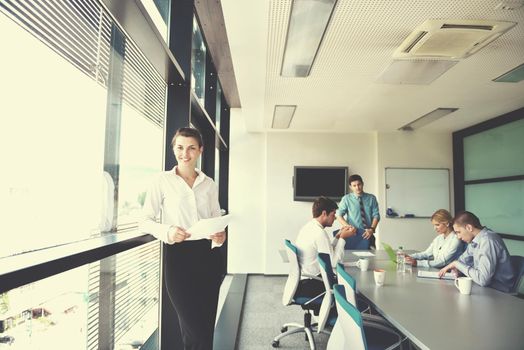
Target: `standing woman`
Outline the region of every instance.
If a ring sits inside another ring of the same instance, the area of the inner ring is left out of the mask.
[[[218,189],[214,181],[196,167],[197,162],[203,151],[202,137],[198,130],[191,128],[180,128],[172,139],[172,146],[178,165],[171,170],[160,173],[153,182],[147,193],[143,209],[144,219],[139,227],[142,232],[151,234],[163,241],[166,252],[164,263],[170,266],[169,273],[165,275],[165,282],[170,299],[178,315],[185,350],[211,350],[213,345],[213,337],[219,291],[221,258],[219,249],[211,249],[222,245],[226,237],[225,231],[212,234],[208,239],[193,239],[186,230],[201,219],[221,216],[218,198]],[[162,214],[161,224],[157,219]]]
[[[414,266],[419,266],[439,268],[446,266],[450,262],[455,260],[463,251],[463,243],[457,236],[453,230],[453,219],[450,213],[444,209],[439,209],[432,215],[431,219],[434,229],[438,235],[436,237],[425,251],[406,256],[406,262],[411,264]]]

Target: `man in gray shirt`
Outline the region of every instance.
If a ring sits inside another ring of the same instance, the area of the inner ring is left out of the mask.
[[[468,244],[466,251],[456,260],[440,270],[439,277],[450,270],[457,274],[460,272],[466,276],[471,277],[474,282],[481,286],[488,286],[504,292],[510,292],[514,284],[515,276],[510,260],[510,256],[506,246],[498,234],[481,225],[477,216],[470,212],[464,211],[457,214],[454,219],[453,227],[459,238]]]

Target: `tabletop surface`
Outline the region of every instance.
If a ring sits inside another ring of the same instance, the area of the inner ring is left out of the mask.
[[[389,261],[385,251],[375,251],[376,256],[369,258],[370,262],[368,271],[362,272],[356,267],[346,265],[345,269],[357,280],[357,290],[374,305],[379,312],[418,346],[423,349],[524,349],[524,300],[488,287],[482,287],[473,283],[471,295],[461,295],[452,280],[417,278],[417,268],[413,268],[413,273],[396,273],[396,263]],[[385,284],[380,287],[374,283],[373,268],[380,268],[386,270]],[[346,250],[345,261],[356,261],[359,257]]]

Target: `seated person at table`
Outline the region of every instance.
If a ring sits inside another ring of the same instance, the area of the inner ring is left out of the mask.
[[[302,277],[295,295],[311,298],[317,296],[325,291],[324,285],[321,279],[317,279],[313,278],[320,275],[320,268],[317,258],[318,253],[326,253],[330,255],[333,266],[342,261],[344,253],[344,248],[345,242],[343,238],[350,236],[349,228],[343,228],[337,233],[335,237],[325,231],[325,227],[331,227],[335,219],[335,212],[337,208],[337,204],[331,199],[324,197],[319,197],[314,202],[312,208],[313,219],[303,226],[298,235],[295,244],[298,250],[298,256]]]
[[[416,266],[441,268],[458,257],[463,251],[463,243],[457,236],[453,230],[452,224],[453,219],[450,213],[444,209],[439,209],[432,215],[431,219],[434,229],[438,235],[432,242],[428,248],[424,251],[406,256],[406,262]]]
[[[336,215],[339,223],[344,227],[349,227],[352,234],[346,241],[346,249],[363,250],[367,250],[371,248],[375,248],[375,239],[374,234],[380,219],[378,203],[376,197],[372,194],[364,192],[364,183],[360,175],[354,174],[349,177],[348,181],[351,192],[343,197],[340,202]]]
[[[474,282],[481,286],[488,286],[504,292],[509,292],[514,284],[515,274],[510,261],[510,256],[506,246],[498,234],[481,225],[477,216],[470,212],[464,211],[456,215],[453,226],[455,231],[460,239],[468,244],[466,250],[460,257],[440,270],[439,277],[451,270],[456,274],[459,272],[466,276],[471,277]]]

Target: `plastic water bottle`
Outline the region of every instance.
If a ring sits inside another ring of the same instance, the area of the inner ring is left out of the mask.
[[[400,273],[405,273],[405,257],[402,246],[399,246],[399,247],[396,253],[397,265],[397,272]]]

